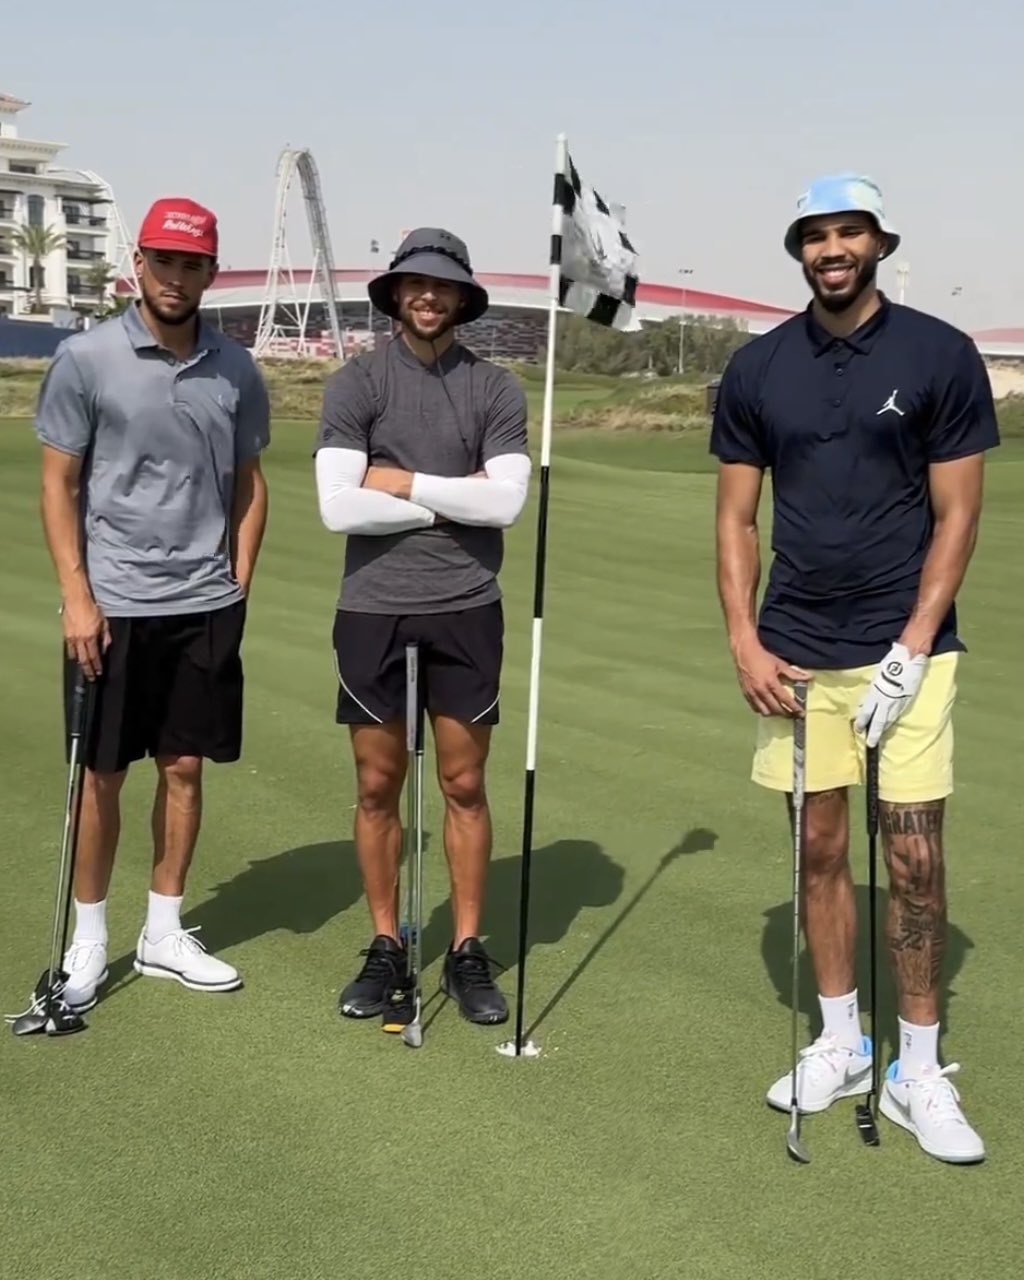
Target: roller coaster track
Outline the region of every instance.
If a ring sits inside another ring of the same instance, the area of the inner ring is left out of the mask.
[[[278,160],[273,239],[265,290],[252,352],[255,358],[274,353],[284,344],[290,354],[303,355],[310,349],[307,326],[315,281],[319,282],[325,311],[336,356],[343,359],[343,349],[335,286],[334,263],[319,175],[312,153],[308,149],[285,147]],[[305,299],[300,302],[287,242],[288,199],[296,173],[303,193],[314,262]]]

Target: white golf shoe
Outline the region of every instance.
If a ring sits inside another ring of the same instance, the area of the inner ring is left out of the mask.
[[[190,989],[215,992],[232,991],[242,986],[242,979],[234,967],[208,953],[195,935],[197,928],[175,930],[156,941],[148,940],[144,927],[138,938],[136,954],[133,966],[136,972],[144,976],[175,979]]]
[[[985,1149],[982,1139],[967,1121],[960,1107],[960,1095],[947,1076],[959,1071],[959,1064],[953,1063],[943,1068],[936,1067],[926,1068],[916,1078],[900,1079],[898,1060],[887,1070],[878,1106],[883,1115],[912,1134],[926,1153],[942,1161],[954,1163],[976,1163],[985,1159]]]
[[[77,1013],[85,1012],[96,1005],[98,988],[108,977],[106,944],[96,940],[72,941],[64,956],[63,967],[69,978],[62,996],[69,1006]]]
[[[803,1115],[824,1112],[835,1100],[869,1093],[871,1072],[871,1040],[865,1035],[857,1048],[851,1048],[839,1041],[835,1036],[824,1033],[810,1045],[801,1050],[797,1068],[798,1108]],[[788,1071],[772,1085],[765,1097],[769,1105],[779,1110],[788,1111],[791,1105],[792,1071]]]

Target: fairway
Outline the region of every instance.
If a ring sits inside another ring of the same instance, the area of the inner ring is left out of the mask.
[[[312,477],[313,423],[278,422],[267,460],[271,518],[248,615],[246,736],[240,764],[208,770],[204,822],[183,921],[244,974],[244,990],[218,997],[135,976],[131,962],[148,884],[150,767],[137,766],[126,785],[121,848],[110,901],[111,979],[83,1034],[62,1040],[1,1038],[3,1280],[528,1280],[828,1280],[845,1273],[874,1278],[1013,1277],[1021,1268],[1024,1117],[1019,1068],[1023,687],[1018,675],[1024,629],[1024,449],[1017,439],[992,457],[980,545],[959,605],[969,654],[962,665],[956,792],[949,815],[949,988],[941,1053],[989,1150],[981,1167],[944,1167],[883,1118],[878,1150],[860,1143],[849,1102],[802,1123],[812,1164],[797,1167],[785,1156],[786,1117],[765,1107],[764,1090],[789,1066],[790,857],[783,806],[748,783],[753,721],[738,691],[722,631],[714,585],[713,478],[702,439],[557,434],[553,459],[526,1022],[542,1056],[516,1062],[494,1052],[513,1029],[470,1027],[435,992],[449,925],[437,789],[427,791],[427,1030],[422,1050],[336,1015],[335,1001],[370,938],[351,838],[354,788],[346,735],[332,722],[336,683],[329,639],[344,544],[319,524]],[[0,969],[5,1013],[21,1010],[46,958],[63,801],[57,590],[38,519],[37,451],[29,423],[0,421],[0,664],[3,702]],[[513,1003],[536,505],[536,482],[526,516],[506,540],[506,672],[488,782],[496,829],[485,942],[508,970],[499,980]],[[853,826],[859,903],[866,923],[866,847],[858,793]],[[883,964],[884,1062],[894,1053],[893,993]],[[802,1010],[818,1026],[813,986],[805,974]],[[861,1005],[867,1009],[866,949],[861,940]]]

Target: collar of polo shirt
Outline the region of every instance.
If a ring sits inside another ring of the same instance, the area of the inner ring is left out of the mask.
[[[160,344],[146,325],[141,316],[138,303],[132,302],[121,314],[122,323],[131,344],[137,350],[152,348],[160,348]],[[195,355],[206,351],[219,350],[221,345],[218,331],[211,326],[199,314]]]
[[[849,335],[842,337],[830,333],[816,318],[813,312],[813,304],[809,304],[805,312],[807,333],[816,357],[821,355],[837,344],[844,344],[853,350],[864,354],[869,353],[878,337],[890,319],[892,305],[889,299],[879,291],[880,307],[859,328]]]

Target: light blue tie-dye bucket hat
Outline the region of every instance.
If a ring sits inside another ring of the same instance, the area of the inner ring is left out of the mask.
[[[881,189],[870,177],[851,173],[816,178],[797,201],[797,216],[787,229],[784,241],[787,252],[797,260],[801,259],[799,228],[802,220],[814,216],[859,211],[871,215],[888,242],[882,257],[889,257],[899,245],[901,237],[885,218]]]

